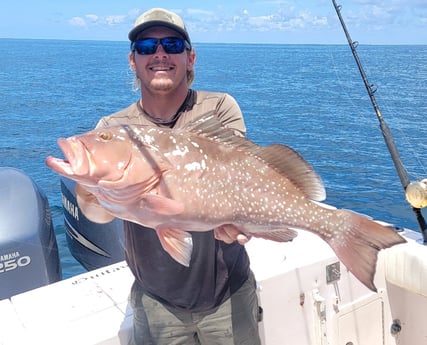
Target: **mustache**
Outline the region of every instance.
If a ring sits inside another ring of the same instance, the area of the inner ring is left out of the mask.
[[[165,60],[160,60],[154,61],[149,64],[148,63],[148,68],[165,67],[171,68],[175,68],[176,66],[176,65],[172,63],[168,60],[164,59]]]

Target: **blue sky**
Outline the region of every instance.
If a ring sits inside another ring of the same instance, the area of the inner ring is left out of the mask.
[[[265,1],[261,0],[213,1],[208,0],[184,1],[76,0],[2,0],[0,6],[0,38],[43,38],[90,40],[109,40],[118,41],[127,40],[127,34],[139,14],[152,7],[164,7],[179,13],[185,21],[193,42],[289,43],[320,44],[346,44],[345,38],[331,0]],[[342,7],[342,12],[352,38],[364,44],[427,44],[427,0],[385,0],[381,1],[357,0],[336,0]]]

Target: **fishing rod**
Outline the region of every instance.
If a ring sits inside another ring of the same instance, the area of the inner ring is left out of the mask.
[[[391,132],[382,115],[374,95],[377,89],[372,87],[375,85],[370,84],[368,80],[365,72],[358,56],[357,51],[358,42],[352,40],[348,31],[341,13],[341,5],[337,5],[336,1],[332,0],[334,6],[350,47],[373,106],[377,117],[379,121],[381,131],[397,172],[406,195],[406,199],[410,203],[415,214],[422,233],[424,244],[427,244],[427,224],[421,212],[421,208],[427,206],[427,179],[420,181],[410,182],[407,172],[402,162],[395,143],[392,137]]]

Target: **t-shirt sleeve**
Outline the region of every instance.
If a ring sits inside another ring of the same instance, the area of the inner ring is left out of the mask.
[[[136,102],[129,106],[117,112],[101,118],[98,122],[95,128],[100,128],[109,126],[113,126],[125,124],[141,124],[141,116]]]
[[[235,130],[236,134],[244,136],[246,132],[246,128],[241,110],[237,102],[231,95],[227,94],[223,94],[223,96],[219,99],[217,108],[218,116],[222,124],[227,127]]]

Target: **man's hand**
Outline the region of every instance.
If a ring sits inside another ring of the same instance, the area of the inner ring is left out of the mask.
[[[248,236],[244,234],[235,226],[231,224],[225,224],[221,226],[214,229],[214,235],[217,240],[219,240],[223,241],[228,244],[230,244],[235,241],[242,245],[246,244],[250,239],[250,236]]]

